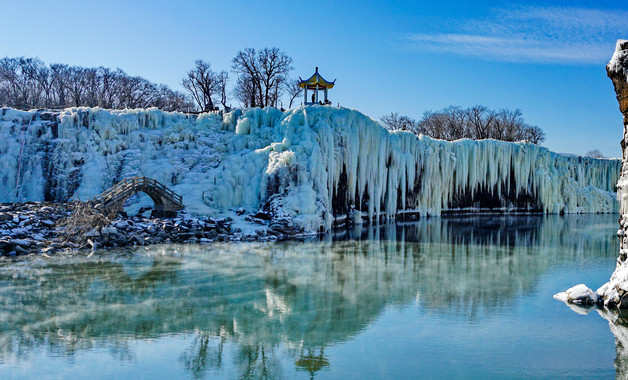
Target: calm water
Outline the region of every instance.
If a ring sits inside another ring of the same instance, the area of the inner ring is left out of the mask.
[[[253,378],[421,378],[620,377],[628,373],[628,353],[623,352],[628,330],[617,316],[584,309],[573,311],[551,295],[582,282],[595,289],[610,278],[618,251],[616,214],[611,216],[435,218],[415,223],[352,230],[323,241],[200,245],[174,245],[87,254],[0,261],[0,378]]]

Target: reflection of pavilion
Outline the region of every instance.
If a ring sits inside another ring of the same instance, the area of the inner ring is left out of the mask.
[[[324,357],[324,348],[320,348],[320,351],[318,355],[315,355],[312,351],[308,349],[306,355],[302,352],[299,359],[295,363],[297,368],[305,370],[310,373],[310,377],[314,378],[315,373],[321,369],[329,366],[329,362],[327,358]]]
[[[300,81],[298,85],[304,89],[304,105],[323,104],[332,104],[328,99],[328,90],[334,87],[335,81],[330,82],[326,80],[320,75],[318,71],[318,67],[316,67],[315,72],[311,77],[306,80],[302,80],[299,76]],[[319,90],[324,90],[324,102],[319,102]],[[311,102],[308,102],[308,89],[313,91]]]

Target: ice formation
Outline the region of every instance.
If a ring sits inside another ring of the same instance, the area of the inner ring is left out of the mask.
[[[272,108],[194,115],[162,112],[156,109],[112,111],[95,108],[71,108],[56,114],[1,109],[0,121],[0,202],[81,199],[92,197],[125,177],[141,175],[156,179],[181,194],[189,211],[200,214],[217,214],[240,207],[252,212],[263,209],[276,218],[288,218],[310,231],[329,229],[335,217],[345,216],[393,219],[400,213],[437,215],[446,210],[463,209],[537,210],[547,213],[616,212],[615,187],[619,174],[620,161],[557,154],[531,143],[510,143],[491,140],[447,142],[400,131],[389,132],[372,119],[355,110],[325,106],[308,106],[282,112]]]

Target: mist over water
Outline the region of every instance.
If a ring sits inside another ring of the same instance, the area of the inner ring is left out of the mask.
[[[427,377],[437,377],[606,376],[627,372],[614,338],[624,332],[623,321],[608,317],[611,325],[595,313],[580,316],[550,296],[583,281],[594,289],[610,278],[618,250],[616,215],[547,216],[501,216],[429,218],[413,223],[388,224],[340,231],[319,240],[301,242],[155,246],[132,249],[0,261],[0,377],[186,377],[191,378],[292,377],[411,377],[419,371]]]

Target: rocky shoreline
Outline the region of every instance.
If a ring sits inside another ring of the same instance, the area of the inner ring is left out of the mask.
[[[75,203],[25,202],[27,203],[0,204],[0,256],[17,256],[29,254],[38,254],[49,255],[70,250],[110,248],[168,243],[210,243],[216,241],[272,241],[306,237],[310,236],[289,220],[272,220],[268,215],[260,213],[249,214],[243,209],[236,210],[233,218],[198,217],[182,212],[171,218],[157,218],[119,214],[112,218],[103,226],[94,227],[81,236],[68,235],[63,222],[72,215]],[[240,222],[257,227],[243,231]]]

